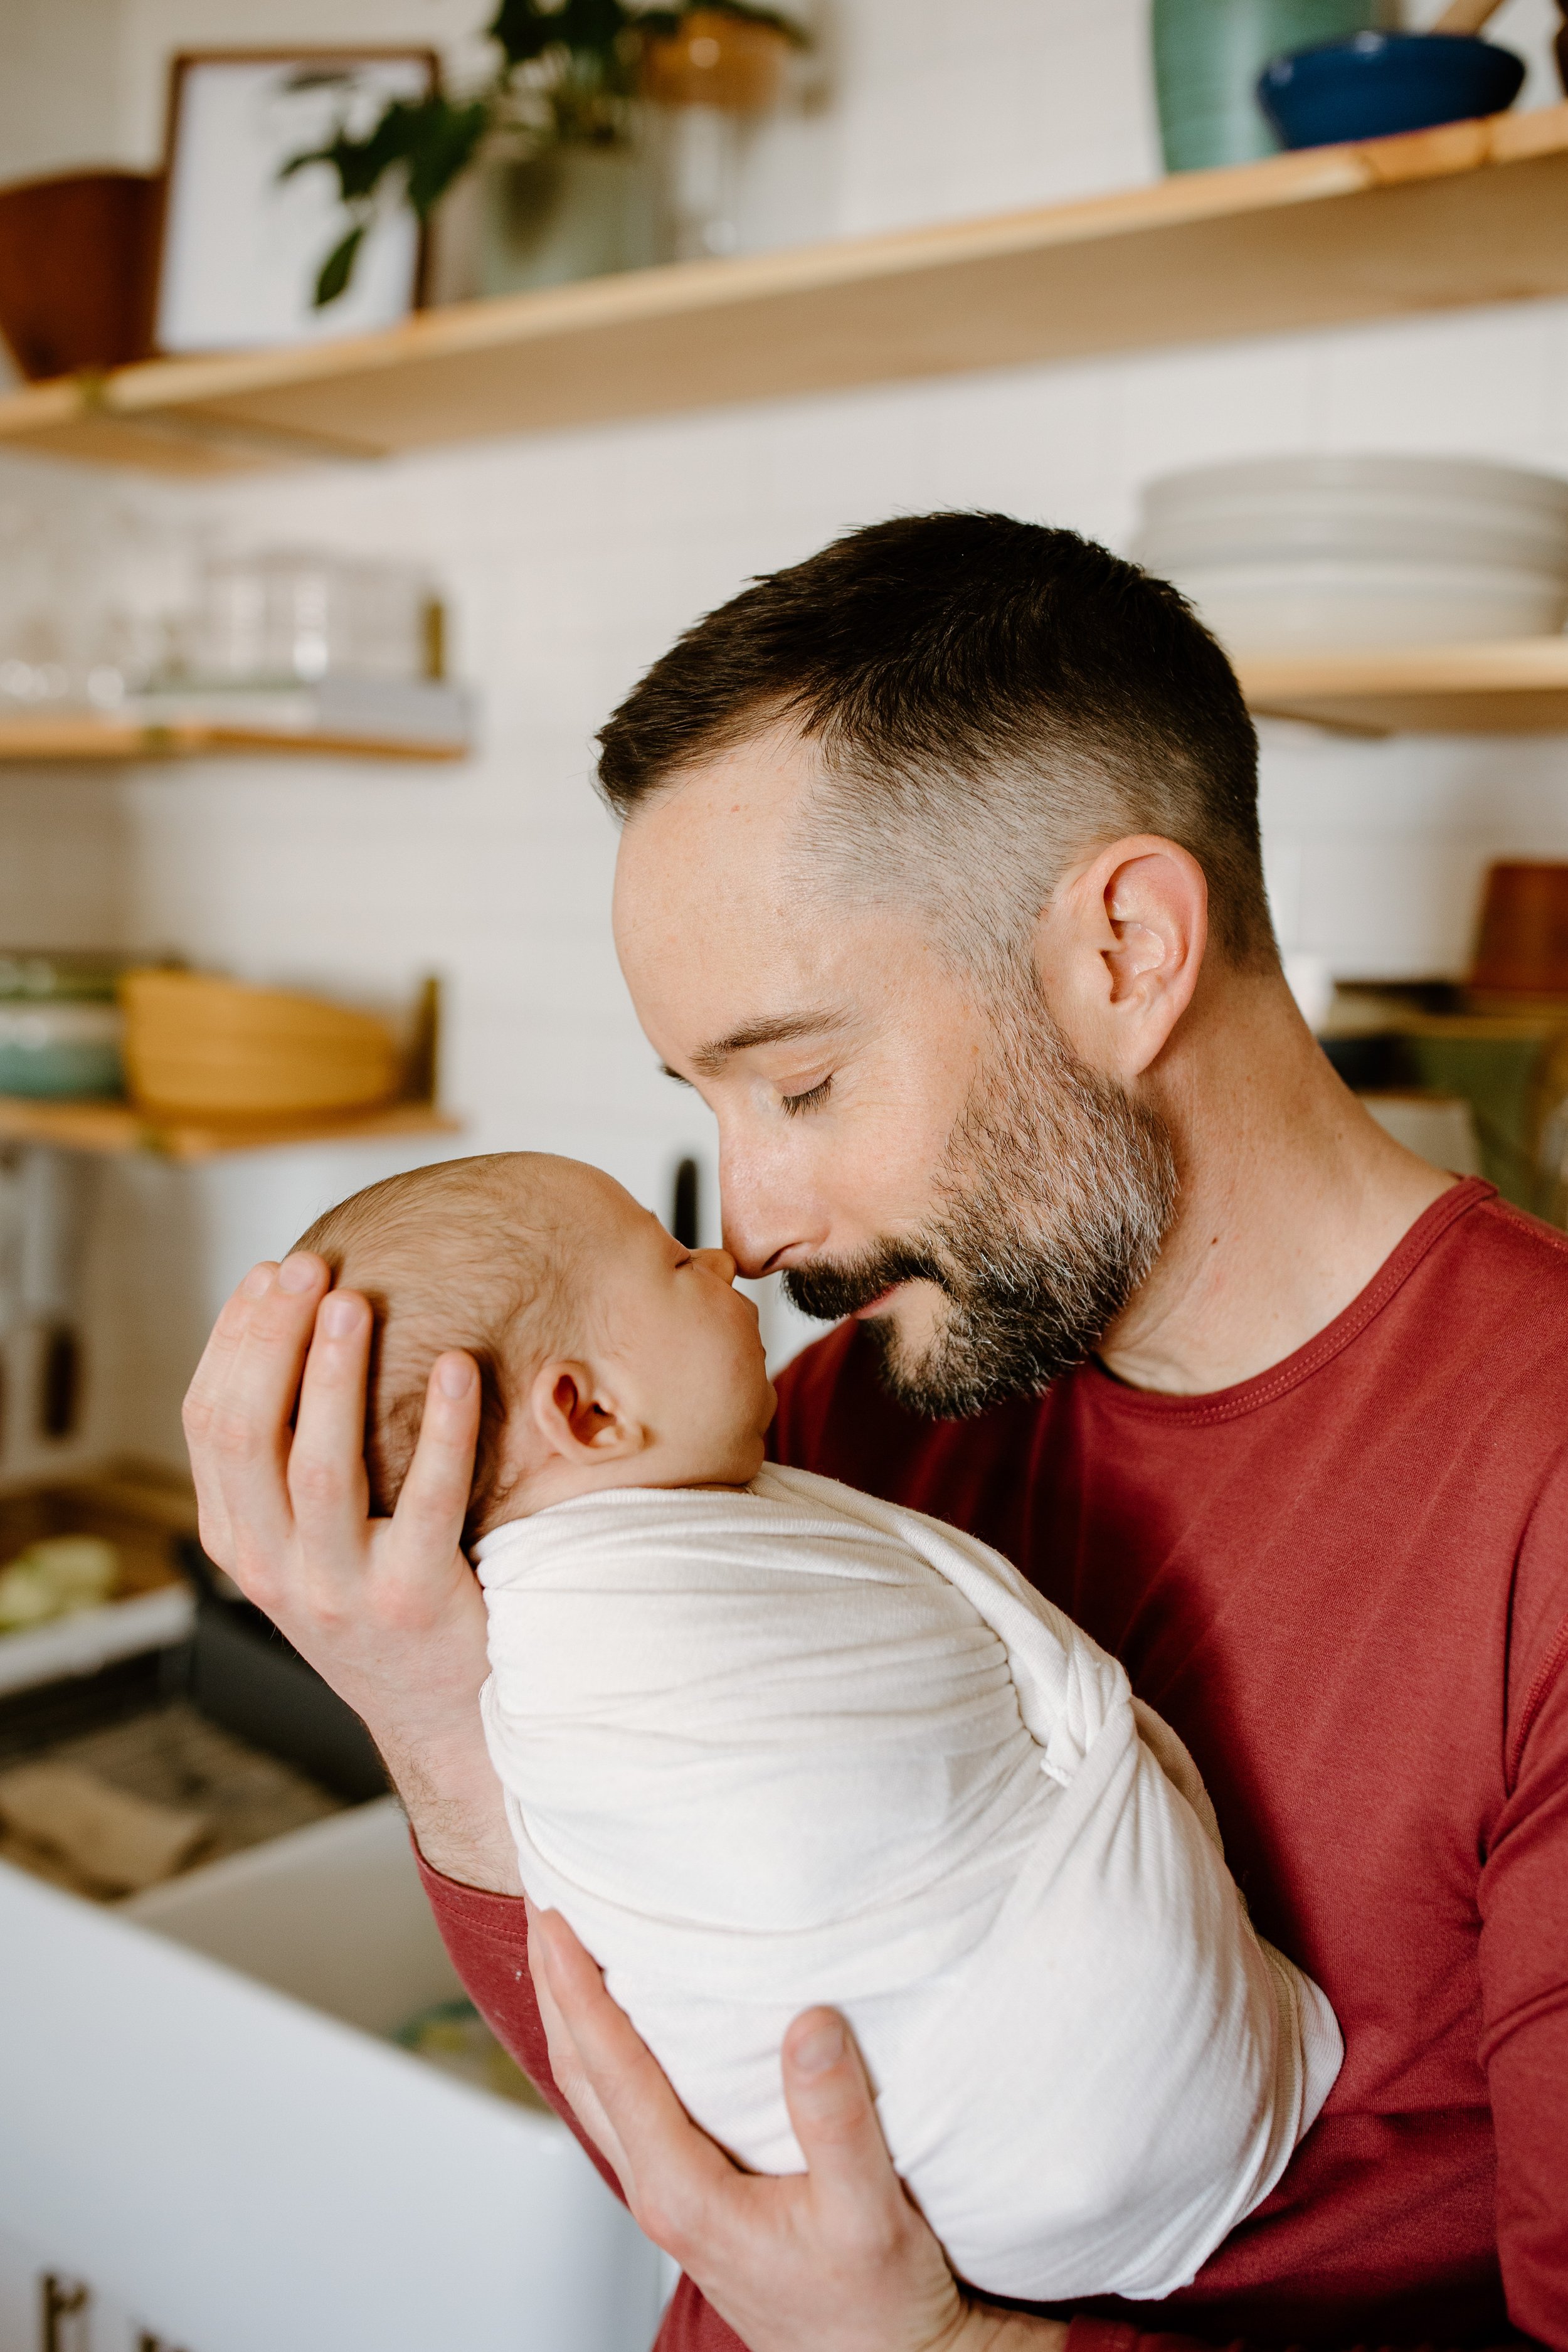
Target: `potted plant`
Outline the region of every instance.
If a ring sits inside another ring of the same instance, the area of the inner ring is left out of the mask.
[[[626,0],[502,0],[486,35],[500,53],[489,79],[470,93],[393,101],[363,131],[342,119],[329,142],[288,159],[282,175],[323,166],[336,174],[344,216],[342,233],[322,262],[315,288],[316,307],[327,307],[347,289],[367,230],[383,204],[405,200],[426,222],[466,184],[479,194],[475,292],[496,293],[638,267],[660,258],[669,241],[667,205],[661,204],[638,133],[644,100],[668,108],[722,110],[729,118],[774,102],[791,48],[805,46],[806,35],[791,17],[747,0],[681,0],[678,5],[640,5]]]

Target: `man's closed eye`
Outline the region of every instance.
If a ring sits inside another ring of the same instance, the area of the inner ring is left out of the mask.
[[[787,1117],[795,1117],[822,1107],[828,1098],[832,1086],[831,1074],[813,1088],[793,1095],[780,1096],[780,1107]]]

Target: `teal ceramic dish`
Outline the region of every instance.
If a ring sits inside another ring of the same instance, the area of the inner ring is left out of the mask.
[[[113,1096],[123,1088],[121,1050],[121,1015],[114,1004],[90,1002],[21,1003],[14,1000],[0,1003],[0,1094],[42,1098]]]

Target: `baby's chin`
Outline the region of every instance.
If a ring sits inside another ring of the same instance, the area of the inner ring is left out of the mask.
[[[736,1484],[750,1484],[763,1468],[766,1459],[765,1432],[773,1421],[775,1400],[770,1382],[768,1391],[770,1402],[766,1420],[745,1434],[738,1443],[734,1450],[731,1476]]]

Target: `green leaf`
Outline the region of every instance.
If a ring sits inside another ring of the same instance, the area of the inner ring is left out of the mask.
[[[498,43],[510,65],[532,62],[552,47],[563,44],[559,10],[542,9],[535,0],[501,0],[495,17],[487,29],[488,37]]]
[[[342,124],[326,146],[288,158],[278,173],[284,180],[308,165],[321,164],[334,172],[343,203],[350,207],[371,201],[388,173],[400,169],[406,173],[409,195],[415,209],[423,215],[471,161],[489,121],[485,99],[457,107],[437,92],[417,101],[394,100],[363,136],[353,137]]]
[[[412,208],[422,220],[470,164],[489,125],[489,108],[482,97],[464,106],[455,106],[438,96],[426,102],[425,119],[408,154],[407,196]]]
[[[636,16],[624,0],[557,0],[557,5],[542,5],[542,0],[500,0],[497,14],[487,30],[513,66],[534,61],[556,48],[609,62],[621,36],[636,23]]]
[[[322,310],[340,298],[349,287],[359,251],[369,224],[362,221],[352,227],[323,262],[316,280],[312,307]]]

